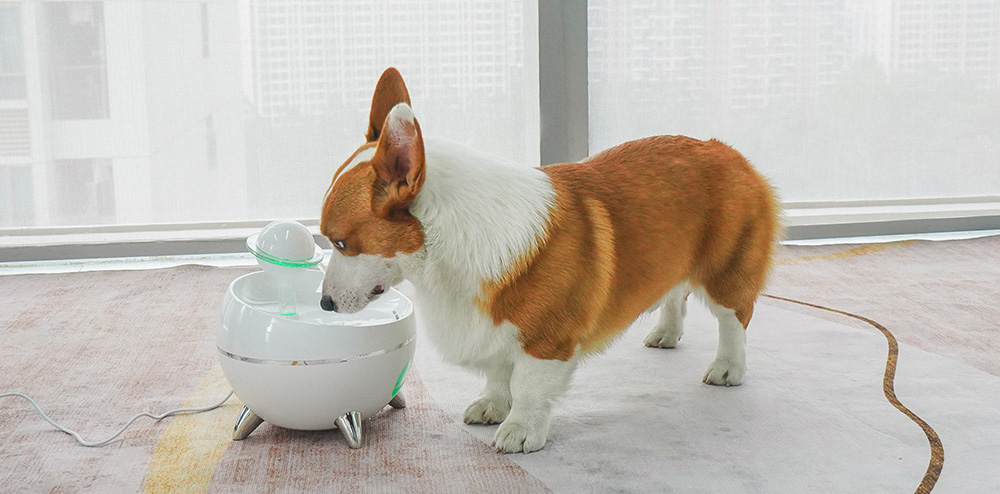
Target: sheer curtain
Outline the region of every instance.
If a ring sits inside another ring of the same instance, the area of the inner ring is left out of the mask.
[[[790,203],[941,203],[996,199],[1000,194],[1000,2],[979,0],[639,0],[589,0],[590,141],[593,152],[630,139],[653,134],[683,134],[704,139],[716,137],[742,152],[777,185],[783,199]]]
[[[463,141],[514,160],[538,163],[537,7],[532,1],[475,0],[435,2],[344,0],[145,0],[141,1],[0,1],[0,230],[57,229],[70,226],[226,223],[281,218],[316,218],[332,173],[363,141],[372,90],[382,70],[395,65],[405,77],[423,132]]]

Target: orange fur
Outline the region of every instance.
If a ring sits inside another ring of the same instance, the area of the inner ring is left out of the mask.
[[[399,103],[410,104],[409,94],[401,75],[393,66],[384,71],[377,83],[370,112],[369,126],[366,135],[366,141],[371,142],[378,140],[385,122],[385,118],[393,107]]]
[[[508,320],[518,327],[524,352],[537,358],[567,360],[578,351],[597,351],[678,283],[684,281],[701,288],[717,303],[734,310],[745,328],[751,319],[754,301],[764,284],[778,227],[776,202],[770,186],[737,151],[717,141],[701,141],[679,136],[660,136],[630,142],[608,150],[582,163],[553,165],[541,169],[550,176],[558,197],[546,233],[537,250],[523,258],[503,279],[487,282],[479,305],[497,324]]]
[[[376,214],[372,204],[380,201],[372,186],[377,180],[376,174],[371,164],[363,163],[344,173],[342,178],[331,191],[324,206],[320,225],[321,233],[332,241],[344,240],[347,246],[343,253],[349,256],[361,254],[380,255],[393,258],[397,253],[413,253],[422,246],[424,240],[422,227],[416,219],[407,214],[390,218]]]
[[[401,76],[393,67],[385,71],[377,84],[372,106],[367,143],[363,145],[337,170],[326,196],[320,224],[321,233],[332,241],[343,240],[347,246],[343,253],[349,256],[367,254],[393,257],[398,253],[413,253],[422,246],[424,240],[422,227],[407,209],[424,182],[424,154],[419,124],[415,120],[394,133],[386,131],[388,113],[398,103],[409,103],[409,97]],[[363,151],[374,146],[376,150],[372,158],[345,171],[346,167]]]

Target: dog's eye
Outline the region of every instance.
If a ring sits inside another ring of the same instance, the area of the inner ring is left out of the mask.
[[[343,251],[347,249],[345,240],[334,240],[336,241],[331,241],[334,246],[334,247],[341,251]]]

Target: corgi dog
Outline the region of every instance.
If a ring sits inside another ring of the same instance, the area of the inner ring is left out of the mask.
[[[725,386],[741,385],[746,372],[745,332],[769,269],[779,227],[777,202],[772,188],[737,151],[721,143],[678,136],[658,136],[628,142],[578,162],[532,168],[473,150],[454,142],[423,136],[401,74],[389,67],[376,83],[365,142],[336,171],[323,203],[320,229],[334,246],[322,286],[322,308],[345,313],[358,312],[392,285],[408,279],[416,289],[415,303],[426,334],[446,360],[483,374],[486,386],[463,413],[468,424],[499,424],[492,444],[498,452],[534,452],[546,444],[554,402],[563,395],[579,360],[602,350],[640,315],[660,308],[657,323],[645,339],[646,347],[674,348],[681,338],[686,299],[692,291],[702,297],[718,321],[718,353],[703,376],[704,383]]]

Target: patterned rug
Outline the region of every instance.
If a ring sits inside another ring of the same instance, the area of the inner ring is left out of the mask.
[[[555,414],[547,448],[529,455],[498,455],[487,446],[495,427],[463,425],[460,413],[482,384],[478,378],[444,363],[420,337],[414,370],[404,387],[408,408],[386,411],[366,422],[365,447],[350,451],[337,431],[301,432],[264,425],[243,442],[231,442],[231,428],[241,407],[236,398],[211,413],[139,421],[117,440],[101,448],[82,448],[67,435],[53,430],[21,399],[0,399],[0,491],[19,492],[706,492],[993,492],[1000,491],[1000,404],[1000,307],[1000,237],[964,241],[783,248],[767,293],[869,318],[899,341],[892,389],[900,404],[926,424],[925,429],[886,397],[887,336],[876,327],[848,315],[774,299],[762,299],[748,336],[750,374],[744,387],[723,389],[700,384],[701,374],[714,355],[715,324],[705,308],[692,302],[683,342],[675,351],[643,348],[641,341],[656,315],[643,318],[606,353],[582,365],[566,398]],[[32,395],[54,419],[92,439],[108,436],[134,413],[210,404],[226,395],[228,387],[218,368],[214,339],[220,296],[230,281],[251,269],[184,266],[159,270],[0,276],[0,392],[19,391]],[[939,451],[930,442],[927,428],[940,438]]]

